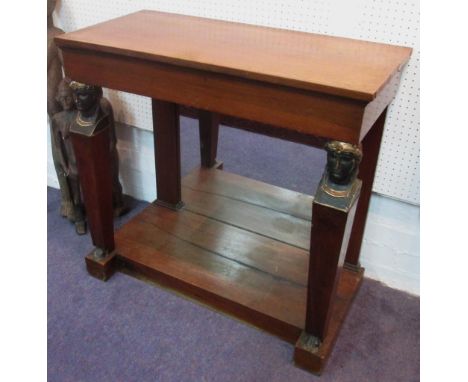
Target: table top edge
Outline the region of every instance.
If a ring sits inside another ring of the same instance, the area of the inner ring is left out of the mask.
[[[165,56],[152,53],[141,52],[107,45],[97,44],[79,40],[74,36],[75,32],[91,29],[99,25],[114,22],[119,19],[140,13],[154,12],[155,13],[182,16],[189,18],[204,19],[200,17],[155,11],[142,10],[133,13],[99,23],[79,30],[58,35],[54,39],[57,45],[61,49],[74,49],[96,53],[119,55],[126,57],[168,64],[190,69],[193,69],[234,76],[243,79],[260,81],[280,86],[284,86],[300,90],[310,91],[335,96],[347,98],[359,101],[370,102],[376,98],[379,93],[396,73],[402,70],[409,60],[412,52],[412,48],[394,45],[375,43],[381,45],[388,45],[399,48],[406,51],[404,57],[398,66],[388,73],[388,77],[373,91],[359,91],[353,88],[337,87],[321,83],[303,81],[288,77],[284,77],[223,66],[183,59],[176,57]],[[218,21],[224,23],[248,25],[249,26],[277,30],[283,30],[283,29],[253,25],[214,19],[207,19],[211,21]],[[291,31],[284,29],[283,31],[314,35],[318,34],[296,31]],[[355,40],[342,37],[327,36],[342,40]]]

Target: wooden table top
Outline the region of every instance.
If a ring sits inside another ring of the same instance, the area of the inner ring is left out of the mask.
[[[366,101],[372,101],[396,71],[400,70],[409,59],[412,48],[286,30],[145,10],[56,37],[58,47],[78,48],[140,58],[240,77]]]

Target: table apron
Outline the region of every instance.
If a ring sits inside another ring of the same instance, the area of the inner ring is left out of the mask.
[[[162,100],[281,127],[306,135],[310,135],[353,143],[359,143],[390,100],[392,91],[387,91],[384,97],[378,97],[370,103],[279,85],[222,74],[151,61],[138,58],[74,48],[62,48],[65,74],[73,80],[117,90],[141,95]]]

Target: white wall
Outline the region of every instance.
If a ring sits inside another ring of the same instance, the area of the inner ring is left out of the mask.
[[[419,222],[420,212],[419,206],[413,205],[376,194],[372,194],[369,211],[361,254],[361,263],[366,268],[365,275],[369,277],[380,281],[394,288],[403,290],[413,294],[419,295],[420,258],[419,254],[420,226]]]

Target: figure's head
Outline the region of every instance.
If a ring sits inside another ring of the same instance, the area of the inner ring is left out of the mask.
[[[362,158],[362,152],[358,146],[343,142],[336,141],[332,141],[325,144],[325,149],[327,152],[327,170],[329,178],[333,183],[344,185],[349,184],[356,177],[359,165]]]
[[[56,5],[56,0],[47,0],[47,17],[51,17]]]
[[[78,110],[82,111],[86,111],[90,110],[98,104],[100,99],[102,95],[102,88],[98,86],[89,85],[80,83],[73,80],[70,84],[71,89],[73,90],[73,95],[74,101]]]
[[[61,104],[63,110],[68,111],[74,108],[75,105],[74,102],[72,90],[70,86],[70,80],[67,78],[63,78],[58,87],[58,89],[56,97],[56,101]]]

